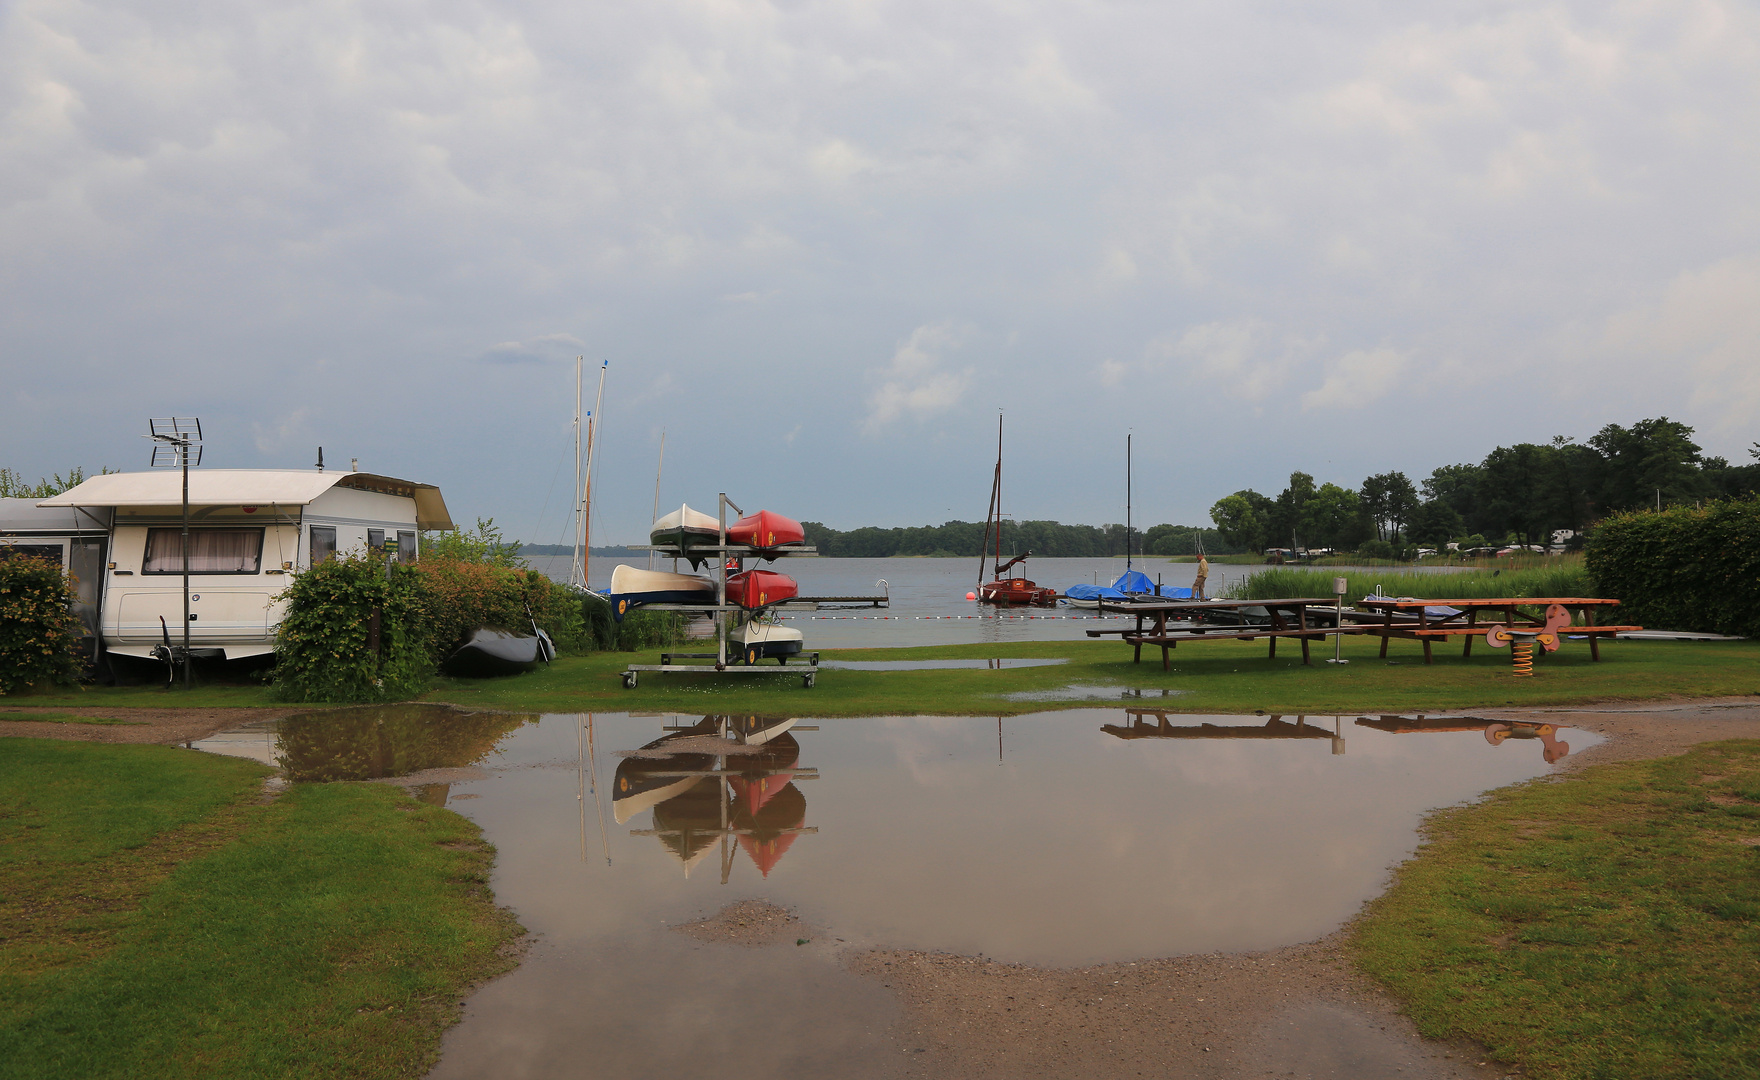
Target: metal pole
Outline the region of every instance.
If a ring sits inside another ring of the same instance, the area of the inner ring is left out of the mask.
[[[1132,435],[1127,433],[1127,509],[1126,536],[1127,574],[1132,566],[1132,554],[1131,531],[1132,526],[1131,455]]]
[[[183,623],[183,674],[184,688],[187,692],[191,687],[190,664],[190,606],[189,517],[189,461],[189,445],[187,439],[180,447],[180,454],[182,470],[182,538],[181,542],[182,564]]]

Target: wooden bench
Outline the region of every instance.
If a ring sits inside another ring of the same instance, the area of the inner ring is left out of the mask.
[[[1250,641],[1261,637],[1269,639],[1269,658],[1275,658],[1277,638],[1292,637],[1300,639],[1304,665],[1310,662],[1310,641],[1323,640],[1330,635],[1340,633],[1351,634],[1374,633],[1373,628],[1367,626],[1323,629],[1313,628],[1230,627],[1224,626],[1209,630],[1195,630],[1155,635],[1128,635],[1122,639],[1135,647],[1134,662],[1139,662],[1143,645],[1157,646],[1162,649],[1164,671],[1170,669],[1169,653],[1178,643],[1202,640],[1233,640]]]

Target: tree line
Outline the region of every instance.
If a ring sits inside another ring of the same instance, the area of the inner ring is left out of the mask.
[[[823,556],[872,558],[910,556],[976,557],[984,547],[985,524],[954,520],[938,526],[880,528],[870,526],[842,532],[818,522],[803,522],[806,538]],[[1001,546],[1005,556],[1031,551],[1039,557],[1113,557],[1126,555],[1127,534],[1124,524],[1095,526],[1031,520],[1018,522],[1003,520]],[[1195,554],[1200,539],[1210,553],[1224,553],[1216,529],[1160,523],[1145,530],[1133,527],[1129,533],[1130,553],[1175,556]]]
[[[1584,444],[1562,435],[1548,442],[1496,447],[1481,462],[1441,466],[1417,484],[1400,471],[1369,476],[1356,491],[1329,483],[1316,485],[1312,476],[1298,470],[1275,498],[1247,488],[1219,499],[1210,516],[1228,545],[1253,552],[1278,547],[1356,549],[1408,545],[1547,544],[1555,532],[1568,531],[1579,541],[1586,528],[1607,514],[1643,508],[1691,505],[1710,499],[1742,496],[1760,489],[1760,442],[1749,451],[1756,464],[1733,465],[1721,457],[1703,455],[1690,426],[1663,417],[1643,420],[1627,427],[1609,423]]]

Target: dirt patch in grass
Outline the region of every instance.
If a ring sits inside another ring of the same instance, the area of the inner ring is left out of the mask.
[[[0,736],[27,737],[111,743],[152,744],[174,744],[191,742],[251,721],[270,720],[315,709],[311,705],[253,708],[46,708],[0,707]]]

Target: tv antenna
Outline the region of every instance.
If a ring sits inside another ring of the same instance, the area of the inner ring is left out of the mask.
[[[198,417],[149,418],[149,437],[153,442],[150,466],[155,467],[176,467],[182,469],[182,525],[180,547],[182,566],[182,588],[183,610],[181,658],[185,691],[190,689],[191,680],[189,660],[190,648],[189,467],[201,464],[203,450],[201,425]]]

